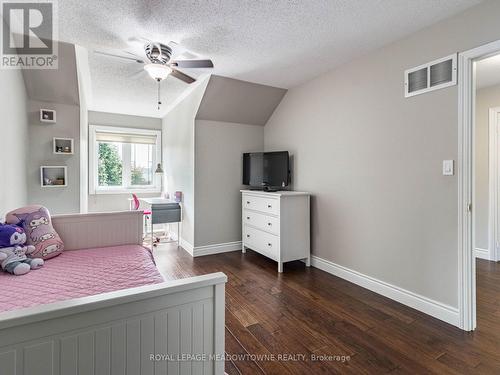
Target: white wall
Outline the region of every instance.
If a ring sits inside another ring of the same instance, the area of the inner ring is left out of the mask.
[[[195,202],[194,187],[194,136],[195,116],[207,85],[209,79],[205,79],[194,86],[191,92],[169,111],[162,121],[162,133],[163,151],[162,155],[166,182],[166,191],[170,192],[183,191],[183,216],[181,234],[181,238],[192,246],[194,245],[194,206]]]
[[[267,149],[288,149],[294,156],[294,188],[312,192],[312,248],[315,255],[364,274],[453,307],[458,305],[458,263],[457,238],[458,182],[456,176],[446,177],[441,175],[442,159],[457,159],[458,129],[457,100],[457,86],[406,99],[403,95],[403,73],[405,69],[500,38],[500,2],[488,2],[466,12],[414,34],[410,37],[385,47],[290,90],[265,127],[265,144]]]
[[[489,109],[495,107],[500,107],[500,85],[482,88],[476,91],[475,148],[475,232],[475,248],[488,250],[489,188]]]
[[[0,148],[2,155],[0,159],[0,221],[4,220],[4,214],[12,209],[25,205],[27,202],[27,178],[25,170],[26,160],[29,155],[30,151],[27,145],[27,131],[28,127],[27,108],[27,96],[22,74],[20,70],[0,70],[0,122]]]
[[[241,196],[239,190],[243,188],[242,181],[242,156],[243,152],[262,151],[264,147],[264,126],[204,120],[196,120],[195,133],[195,224],[194,246],[201,246],[241,241]]]
[[[91,79],[88,56],[88,50],[81,46],[75,44],[75,61],[77,73],[78,94],[80,117],[80,124],[88,124],[88,106],[92,103],[91,86]],[[79,143],[80,153],[79,157],[80,161],[80,189],[79,193],[80,203],[80,213],[88,213],[88,182],[89,178],[88,173],[89,152],[88,141],[88,126],[79,126],[80,135],[79,133],[80,142]]]
[[[162,130],[162,120],[158,118],[145,117],[103,112],[88,111],[88,121],[89,125],[100,125],[135,128],[158,130]],[[89,195],[88,200],[88,212],[98,212],[121,211],[129,209],[129,202],[130,194],[97,194]],[[159,196],[159,193],[139,193],[137,197],[152,197]]]

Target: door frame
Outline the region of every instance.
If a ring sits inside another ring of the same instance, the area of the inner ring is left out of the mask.
[[[498,226],[500,222],[499,201],[499,196],[498,192],[500,187],[498,169],[500,165],[499,162],[499,147],[498,136],[500,135],[499,130],[499,125],[500,107],[496,107],[492,108],[489,108],[489,123],[488,127],[489,143],[489,203],[489,218],[488,222],[489,238],[488,245],[489,249],[489,260],[495,261],[499,260],[499,252],[498,245],[500,240],[499,235],[499,230]]]
[[[476,276],[475,267],[473,222],[472,207],[474,191],[474,170],[473,166],[475,107],[475,61],[500,53],[500,40],[459,53],[458,60],[458,195],[458,252],[459,256],[458,263],[458,293],[459,327],[469,332],[476,328]]]

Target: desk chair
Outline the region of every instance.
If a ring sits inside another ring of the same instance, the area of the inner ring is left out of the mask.
[[[143,211],[144,217],[144,234],[143,236],[144,238],[147,232],[147,224],[148,220],[152,220],[151,219],[152,212],[149,210],[145,210]],[[136,194],[132,193],[132,209],[136,211],[140,210],[140,201],[138,198]]]

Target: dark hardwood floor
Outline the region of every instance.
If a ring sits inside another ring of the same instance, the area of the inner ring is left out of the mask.
[[[183,250],[169,245],[162,245],[155,251],[158,267],[167,279],[175,279],[219,271],[224,272],[228,277],[226,288],[226,351],[228,355],[225,371],[229,374],[382,374],[386,373],[399,374],[500,374],[500,264],[478,260],[477,269],[478,329],[470,334],[445,323],[317,269],[307,268],[300,262],[287,263],[283,274],[276,273],[276,263],[249,250],[246,254],[236,252],[192,258]]]

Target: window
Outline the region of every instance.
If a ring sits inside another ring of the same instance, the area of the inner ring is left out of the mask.
[[[160,192],[160,176],[155,175],[156,166],[161,160],[161,132],[153,130],[109,127],[91,125],[89,135],[89,160],[90,172],[89,181],[91,194],[118,193],[143,192]]]

